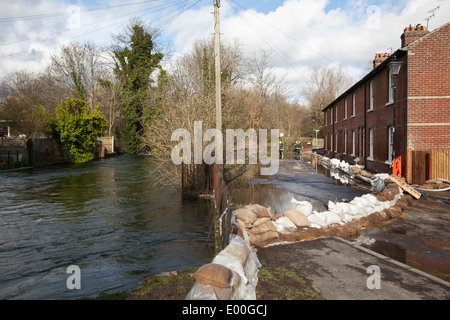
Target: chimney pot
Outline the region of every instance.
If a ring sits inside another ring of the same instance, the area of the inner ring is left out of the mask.
[[[410,26],[404,29],[404,31],[400,38],[401,38],[401,47],[404,47],[415,41],[420,38],[429,33],[429,32],[426,27],[421,25],[422,24],[418,24],[415,26]]]

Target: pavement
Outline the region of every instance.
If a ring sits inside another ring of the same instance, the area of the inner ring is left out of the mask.
[[[281,265],[292,268],[302,277],[310,282],[314,289],[326,299],[333,300],[450,300],[450,204],[427,197],[422,197],[402,212],[402,216],[377,227],[362,230],[360,236],[353,241],[349,241],[335,237],[259,248],[257,254],[263,267],[277,266]],[[280,170],[269,182],[275,186],[292,194],[326,203],[330,200],[339,201],[368,193],[368,191],[353,187],[340,185],[324,175],[318,174],[312,165],[302,161],[284,160],[280,162]]]
[[[258,249],[257,255],[263,267],[276,267],[281,265],[292,269],[300,276],[310,282],[314,290],[322,295],[325,300],[445,300],[450,298],[450,283],[370,250],[356,243],[334,237],[267,247]]]

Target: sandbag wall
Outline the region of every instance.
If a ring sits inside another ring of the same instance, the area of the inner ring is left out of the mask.
[[[191,290],[187,295],[186,300],[256,300],[257,273],[261,265],[255,253],[251,247],[246,233],[238,227],[233,216],[232,228],[232,232],[229,236],[229,244],[215,257],[211,263],[201,266],[193,275],[196,281]]]

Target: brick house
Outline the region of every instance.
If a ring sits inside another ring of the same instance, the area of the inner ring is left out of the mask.
[[[401,156],[402,176],[407,177],[409,183],[421,183],[426,179],[438,177],[449,180],[450,154],[450,22],[430,32],[424,26],[406,27],[401,37],[401,48],[390,54],[377,53],[373,62],[373,70],[342,94],[324,109],[324,128],[325,150],[351,163],[358,157],[367,169],[374,172],[391,172],[392,158]],[[390,74],[389,64],[394,60],[403,62],[395,82],[396,90],[391,86],[393,79]],[[433,152],[445,152],[443,156]]]

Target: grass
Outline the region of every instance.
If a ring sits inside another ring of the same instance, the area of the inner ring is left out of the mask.
[[[323,297],[314,290],[309,283],[292,270],[285,267],[270,267],[268,268],[260,268],[258,275],[258,283],[256,289],[256,296],[257,300],[323,300]]]

